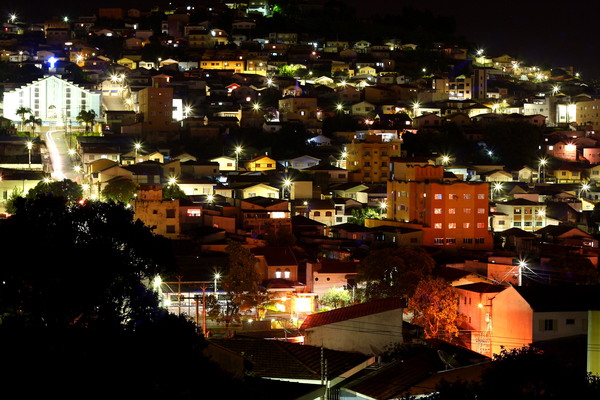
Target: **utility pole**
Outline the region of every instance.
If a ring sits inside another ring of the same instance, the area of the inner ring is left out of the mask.
[[[201,287],[202,291],[202,302],[203,306],[202,313],[203,320],[202,329],[203,336],[206,337],[206,331],[207,333],[206,326],[206,291],[207,287],[206,285],[202,285]]]

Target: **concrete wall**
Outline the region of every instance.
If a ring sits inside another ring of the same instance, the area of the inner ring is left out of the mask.
[[[402,329],[402,323],[403,309],[396,309],[380,313],[312,328],[306,331],[305,344],[316,346],[323,346],[329,349],[344,351],[359,352],[365,354],[371,354],[382,351],[387,345],[403,342]]]

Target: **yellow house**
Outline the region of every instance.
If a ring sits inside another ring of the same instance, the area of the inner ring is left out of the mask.
[[[245,162],[244,165],[247,171],[263,171],[272,170],[276,169],[277,162],[273,159],[267,156],[259,156],[255,158]]]
[[[358,75],[366,75],[377,76],[377,73],[376,69],[370,66],[364,66],[358,70]]]
[[[125,57],[120,59],[117,62],[117,64],[123,66],[132,70],[137,69],[137,63],[133,60],[129,58]]]
[[[554,178],[556,183],[580,183],[588,180],[584,173],[585,170],[582,167],[567,165],[566,164],[559,167],[552,172]]]
[[[235,189],[237,198],[247,199],[255,197],[274,198],[280,198],[280,190],[276,188],[263,183],[253,183],[248,185],[238,186]]]

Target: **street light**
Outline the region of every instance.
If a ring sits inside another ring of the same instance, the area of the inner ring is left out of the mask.
[[[214,274],[214,295],[216,299],[217,297],[217,283],[220,278],[221,278],[221,274],[217,272],[217,273]]]
[[[134,144],[135,156],[134,164],[138,162],[138,153],[142,146],[140,142],[137,142]]]
[[[450,156],[446,155],[443,155],[441,159],[442,163],[442,165],[447,165],[450,161]]]
[[[547,159],[543,158],[539,160],[538,169],[538,183],[540,183],[542,182],[541,177],[542,167],[545,175],[545,167],[547,163]]]
[[[379,205],[380,207],[380,215],[383,215],[384,211],[388,210],[387,209],[387,200],[382,200]]]
[[[33,145],[33,142],[31,141],[27,141],[26,144],[28,151],[28,159],[29,169],[31,169],[31,153]]]
[[[499,193],[502,191],[503,187],[501,183],[499,182],[494,183],[494,184],[492,188],[493,194],[492,198],[495,198],[494,193],[498,194]]]
[[[235,150],[236,160],[236,164],[235,166],[236,172],[239,168],[239,156],[243,149],[241,146],[236,146]]]
[[[286,198],[285,193],[287,189],[288,195],[289,198],[289,193],[292,182],[292,180],[288,178],[285,178],[283,182],[283,196],[284,200]]]
[[[584,182],[581,186],[578,197],[581,199],[582,197],[582,192],[585,191],[587,192],[589,190],[590,186],[589,184],[585,183]]]

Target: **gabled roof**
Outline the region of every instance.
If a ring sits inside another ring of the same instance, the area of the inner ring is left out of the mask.
[[[501,285],[491,284],[483,282],[479,282],[477,283],[467,284],[465,285],[457,286],[454,288],[479,293],[496,293],[501,292],[507,288],[507,287]]]
[[[536,206],[543,205],[543,203],[534,202],[523,198],[519,198],[505,202],[497,203],[497,205],[520,206]]]
[[[292,217],[291,218],[292,226],[326,226],[326,224],[319,222],[301,215],[296,215]]]
[[[252,375],[256,377],[267,378],[321,380],[321,353],[327,361],[328,378],[333,379],[338,377],[368,360],[370,356],[354,353],[338,351],[312,346],[273,340],[253,339],[234,339],[210,339],[210,342],[234,352],[242,355],[253,364]]]
[[[251,249],[252,253],[257,256],[264,256],[268,266],[284,266],[297,265],[298,263],[296,258],[291,248],[286,246],[266,246],[264,247],[258,247]]]
[[[301,326],[300,330],[310,329],[316,327],[353,319],[397,309],[401,309],[407,307],[407,300],[403,298],[385,298],[364,303],[320,313],[312,314],[307,317]]]
[[[346,388],[354,392],[359,393],[361,398],[380,399],[392,399],[404,397],[412,386],[427,378],[434,372],[443,369],[444,365],[440,359],[425,353],[421,353],[407,360],[399,360],[375,371],[346,386]]]
[[[549,225],[536,231],[537,234],[545,235],[549,235],[555,237],[559,237],[567,233],[571,232],[575,232],[577,236],[588,237],[592,236],[576,227],[565,225]]]
[[[303,169],[303,171],[346,171],[346,169],[342,168],[326,163],[320,163],[320,164],[306,168]]]
[[[497,233],[501,236],[507,236],[505,237],[511,236],[523,238],[535,238],[535,234],[523,230],[519,228],[510,228],[503,231]]]
[[[247,198],[240,201],[245,202],[260,206],[265,208],[274,205],[282,203],[287,202],[287,200],[283,200],[272,198],[268,198],[261,196],[257,196],[253,197]]]
[[[350,232],[369,232],[373,229],[372,228],[368,228],[357,224],[349,223],[344,223],[342,224],[334,225],[330,227],[331,229],[336,230],[344,230]]]

